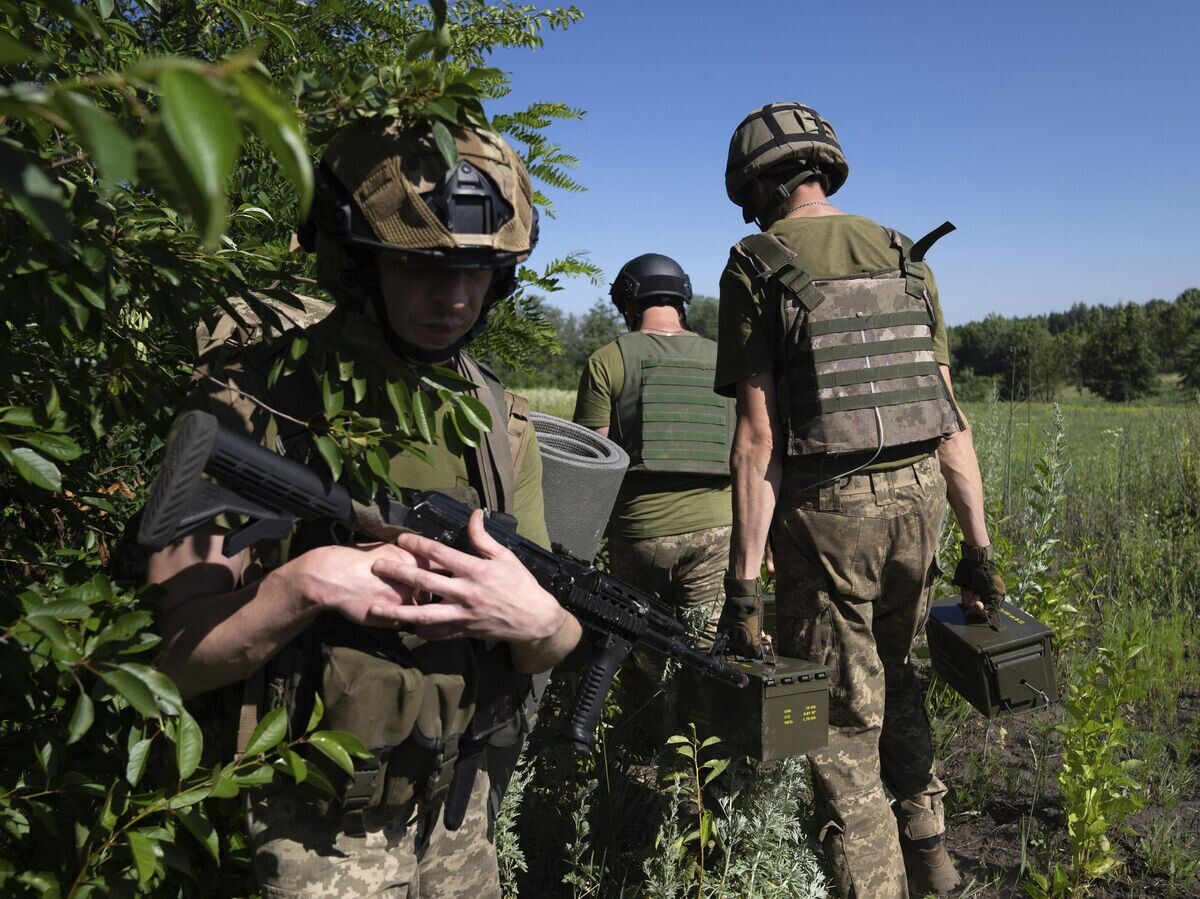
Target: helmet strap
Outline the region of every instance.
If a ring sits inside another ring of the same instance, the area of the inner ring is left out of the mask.
[[[828,193],[829,187],[829,178],[819,169],[814,167],[802,170],[781,183],[770,193],[766,202],[754,215],[754,220],[763,231],[782,215],[774,215],[768,219],[768,213],[773,213],[779,210],[781,206],[789,200],[793,192],[802,184],[815,178],[821,183],[823,191]],[[743,206],[744,212],[749,213],[747,208]]]

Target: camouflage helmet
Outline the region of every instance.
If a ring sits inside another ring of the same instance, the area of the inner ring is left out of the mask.
[[[690,278],[675,260],[665,255],[650,253],[633,258],[623,266],[611,286],[610,295],[612,301],[623,316],[626,312],[628,302],[632,300],[644,300],[655,296],[678,299],[685,304],[692,299],[692,290]]]
[[[530,180],[521,158],[499,135],[481,128],[448,126],[459,156],[456,165],[448,166],[427,124],[405,125],[393,119],[374,118],[358,120],[335,133],[317,170],[313,210],[300,235],[302,245],[318,253],[318,283],[335,294],[351,293],[374,277],[374,254],[383,253],[417,264],[452,268],[499,269],[503,276],[494,293],[503,296],[511,291],[515,265],[526,260],[538,241],[538,220]]]
[[[833,195],[844,183],[848,175],[849,167],[833,127],[812,108],[796,102],[775,102],[764,106],[749,114],[736,129],[730,142],[725,177],[727,193],[732,202],[742,207],[746,222],[753,221],[762,210],[751,208],[744,190],[757,175],[775,172],[788,176],[772,195],[772,203],[783,202],[801,181],[815,176],[823,179],[826,195]]]

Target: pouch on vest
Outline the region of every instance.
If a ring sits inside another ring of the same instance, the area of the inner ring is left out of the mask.
[[[934,356],[933,333],[936,324],[931,297],[925,284],[926,266],[910,257],[908,242],[893,231],[888,233],[900,261],[896,268],[874,273],[821,280],[810,279],[793,266],[794,254],[772,234],[759,234],[743,240],[741,246],[758,267],[760,287],[768,292],[768,308],[780,309],[783,340],[777,371],[778,407],[785,427],[789,455],[869,453],[948,437],[960,430],[960,421]]]

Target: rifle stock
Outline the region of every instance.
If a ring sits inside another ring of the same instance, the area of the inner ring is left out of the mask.
[[[402,498],[384,496],[371,505],[355,501],[346,489],[299,463],[270,451],[219,423],[208,413],[193,411],[182,415],[168,440],[165,456],[144,510],[137,540],[149,549],[161,549],[204,522],[224,513],[246,516],[249,522],[225,535],[223,551],[231,556],[262,539],[281,539],[297,522],[324,519],[342,523],[348,530],[387,541],[410,531],[473,554],[466,528],[472,509],[439,492],[415,492]],[[638,641],[728,683],[745,686],[746,676],[719,658],[696,649],[680,622],[650,596],[567,553],[548,550],[518,534],[510,515],[487,515],[484,522],[488,534],[515,554],[540,584],[588,629],[593,652],[564,729],[567,741],[580,753],[589,752],[605,696],[615,673]]]

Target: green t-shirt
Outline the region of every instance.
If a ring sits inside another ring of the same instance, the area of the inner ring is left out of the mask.
[[[363,362],[378,376],[400,363],[387,351],[373,322],[358,313],[339,307],[322,321],[301,331],[292,331],[268,345],[256,345],[243,352],[226,354],[218,358],[213,376],[229,388],[206,378],[187,405],[214,413],[221,421],[276,451],[282,449],[279,432],[291,425],[274,420],[269,412],[249,397],[256,397],[268,406],[304,421],[312,413],[304,408],[319,405],[319,400],[308,396],[310,376],[304,372],[269,387],[267,376],[274,361],[296,337],[305,337],[310,347],[319,346],[342,352],[343,358],[357,356],[355,375],[367,375]],[[425,459],[406,451],[390,458],[389,474],[396,483],[415,490],[440,490],[464,501],[472,488],[468,468],[469,449],[457,441],[444,440],[432,445],[420,445]],[[522,460],[514,475],[512,510],[521,534],[548,549],[550,543],[545,521],[542,488],[542,463],[533,425],[525,426],[519,454]],[[362,409],[361,414],[378,416],[385,430],[395,419],[391,409]],[[265,568],[283,560],[260,543]],[[314,451],[304,462],[324,469]],[[444,409],[434,397],[435,412],[440,424]],[[493,423],[503,433],[505,421]],[[307,439],[299,442],[307,453]],[[279,549],[286,558],[286,546]]]
[[[781,317],[776,309],[763,309],[764,298],[752,289],[753,264],[735,247],[720,280],[719,331],[715,391],[733,397],[738,382],[775,369],[782,346]],[[834,278],[881,271],[898,266],[898,256],[882,226],[867,218],[851,214],[780,219],[767,229],[797,254],[794,264],[813,279]],[[940,364],[949,365],[948,337],[932,269],[927,280],[937,321],[933,330],[934,358]],[[917,461],[933,449],[933,444],[914,455],[911,447],[887,448],[865,471],[889,470]],[[790,464],[814,471],[823,471],[823,457],[788,460]],[[854,468],[855,459],[844,456],[839,459],[839,468]]]
[[[730,481],[728,477],[647,472],[630,472],[623,481],[610,519],[608,534],[636,539],[672,535],[732,524],[732,514]],[[574,422],[590,428],[610,427],[610,436],[615,433],[613,418],[625,380],[624,363],[616,341],[599,348],[589,359],[581,378],[574,415]]]

